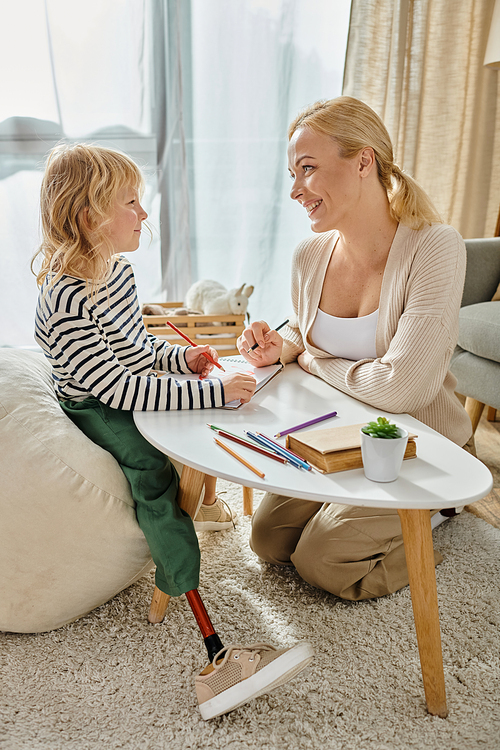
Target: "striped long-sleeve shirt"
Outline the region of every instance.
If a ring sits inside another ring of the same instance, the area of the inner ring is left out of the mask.
[[[333,356],[312,345],[310,334],[318,309],[326,272],[339,235],[336,231],[321,233],[302,242],[295,251],[292,275],[292,300],[295,316],[281,333],[285,340],[282,357],[283,364],[295,360],[304,349],[313,357],[310,367],[311,372],[345,393],[384,411],[410,414],[463,447],[471,435],[471,420],[455,395],[456,379],[447,369],[458,338],[458,318],[465,276],[466,254],[463,239],[451,226],[434,224],[417,231],[400,224],[392,243],[384,274],[380,297],[376,339],[376,358],[353,361]]]
[[[46,280],[41,288],[36,312],[35,337],[51,364],[56,393],[61,400],[81,401],[91,395],[113,408],[127,410],[171,410],[219,407],[224,405],[224,389],[220,379],[179,381],[170,376],[156,377],[153,369],[171,373],[191,373],[185,358],[186,347],[174,346],[147,333],[140,311],[133,271],[128,261],[122,257],[115,261],[112,273],[106,285],[101,287],[95,299],[88,294],[85,281],[65,275],[51,288]]]

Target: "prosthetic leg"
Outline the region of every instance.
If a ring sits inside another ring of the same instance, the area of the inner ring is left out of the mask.
[[[186,593],[186,597],[196,619],[198,625],[202,634],[210,662],[212,662],[217,653],[224,647],[213,626],[197,589],[194,589]]]

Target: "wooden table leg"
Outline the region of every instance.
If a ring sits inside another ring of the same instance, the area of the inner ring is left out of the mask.
[[[398,509],[401,521],[414,617],[427,708],[430,713],[444,718],[448,714],[446,699],[439,616],[430,515],[430,510]]]
[[[248,516],[253,516],[253,489],[243,486],[243,515]]]
[[[181,476],[177,498],[177,501],[180,507],[194,517],[197,511],[203,485],[204,481],[204,474],[190,467],[184,466]],[[155,586],[148,616],[148,622],[157,624],[163,621],[170,597]]]

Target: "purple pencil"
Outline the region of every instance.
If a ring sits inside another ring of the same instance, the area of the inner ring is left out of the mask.
[[[337,416],[337,412],[335,411],[295,426],[286,430],[284,430],[274,435],[274,437],[282,437],[306,427],[310,426],[325,420],[329,418]]]

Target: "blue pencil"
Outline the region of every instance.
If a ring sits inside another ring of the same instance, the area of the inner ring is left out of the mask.
[[[257,434],[244,430],[245,433],[259,444],[273,451],[287,459],[291,464],[297,468],[303,468],[307,470],[311,470],[311,466],[307,463],[290,452],[270,439],[261,434]]]

